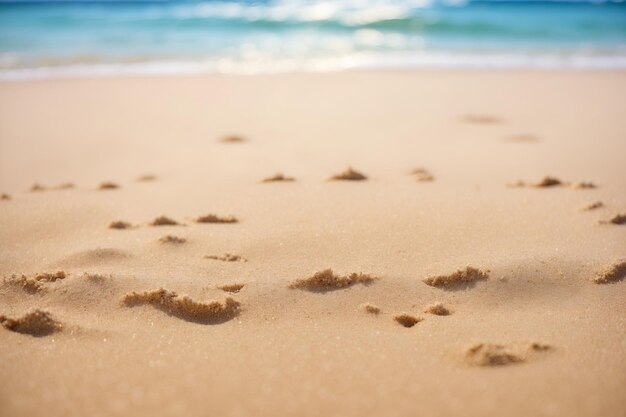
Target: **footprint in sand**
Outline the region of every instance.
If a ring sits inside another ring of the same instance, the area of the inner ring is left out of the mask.
[[[352,273],[346,276],[340,276],[336,274],[330,268],[328,269],[317,272],[309,278],[299,279],[290,284],[287,288],[294,289],[300,289],[315,292],[320,292],[322,293],[347,288],[357,284],[369,285],[375,282],[378,278],[362,273]]]
[[[110,182],[106,181],[108,182],[103,182],[98,186],[98,190],[111,190],[120,188],[119,185],[113,182]]]
[[[159,243],[169,245],[180,245],[185,243],[188,241],[184,238],[172,235],[165,235],[158,239]]]
[[[409,328],[413,327],[415,325],[421,321],[423,321],[423,318],[419,316],[415,316],[405,313],[400,313],[402,314],[395,315],[393,318],[396,322],[404,327]]]
[[[136,179],[137,182],[152,182],[157,180],[157,177],[154,175],[150,174],[146,174],[141,176]]]
[[[267,177],[262,180],[261,182],[265,183],[272,182],[291,182],[295,181],[295,178],[287,176],[286,176],[282,173],[277,173],[272,176]]]
[[[440,316],[446,316],[451,314],[451,311],[447,308],[440,302],[437,302],[430,305],[425,308],[424,312],[427,313]]]
[[[217,324],[226,322],[232,319],[238,315],[240,311],[240,303],[230,297],[225,298],[223,302],[215,301],[205,303],[197,302],[186,296],[180,296],[176,293],[162,288],[154,291],[136,292],[132,292],[125,295],[122,299],[122,304],[128,307],[134,307],[144,305],[150,305],[170,315],[187,321],[204,324]]]
[[[35,309],[28,312],[22,316],[14,319],[0,314],[0,324],[8,330],[19,333],[26,334],[37,337],[46,336],[56,332],[61,331],[63,327],[61,323],[54,319],[50,313],[44,310]]]
[[[584,206],[579,209],[582,211],[590,211],[599,209],[605,206],[604,205],[601,201],[597,201],[592,203],[591,203]]]
[[[367,180],[367,176],[349,167],[344,171],[334,175],[329,178],[330,181],[362,181]]]
[[[528,183],[522,181],[518,181],[514,183],[508,184],[509,187],[516,188],[541,188],[564,187],[569,187],[575,189],[593,189],[598,187],[594,183],[590,182],[583,181],[571,183],[565,182],[555,177],[547,176],[536,182]]]
[[[365,303],[360,306],[360,310],[361,309],[367,313],[375,315],[377,315],[381,313],[381,309],[377,306],[370,303]]]
[[[5,201],[11,200],[11,196],[9,194],[3,193],[0,196],[0,200]]]
[[[65,182],[67,183],[63,183],[56,186],[48,187],[42,185],[38,183],[33,184],[30,189],[31,192],[41,192],[49,190],[63,190],[72,189],[76,186],[74,184],[70,182]]]
[[[109,228],[113,229],[122,230],[129,229],[133,227],[132,224],[124,221],[118,220],[119,221],[114,221],[109,224]]]
[[[237,293],[243,289],[245,285],[243,284],[226,284],[228,285],[219,286],[218,288],[223,291],[231,293]]]
[[[205,258],[206,259],[216,260],[226,262],[247,262],[247,259],[239,255],[238,255],[227,253],[224,254],[219,256],[215,255],[206,255]]]
[[[176,226],[181,225],[180,223],[166,216],[159,216],[153,220],[148,224],[151,226]]]
[[[607,224],[622,225],[626,224],[626,213],[620,213],[615,215],[611,218],[607,220],[602,220],[598,223],[603,224]]]
[[[625,279],[626,277],[626,260],[622,260],[610,266],[599,272],[596,276],[592,281],[597,284],[603,284],[616,283]]]
[[[47,283],[52,283],[66,278],[67,274],[63,271],[59,271],[55,273],[40,273],[32,276],[22,275],[20,276],[14,275],[10,278],[3,281],[3,285],[10,286],[16,286],[21,287],[25,292],[32,294],[44,292]]]
[[[464,269],[460,269],[451,274],[428,277],[423,280],[427,285],[448,290],[455,290],[471,288],[478,282],[488,279],[488,271],[485,271],[469,266]]]
[[[220,216],[213,214],[205,214],[207,215],[200,216],[195,219],[195,222],[200,223],[222,223],[227,224],[238,223],[238,219],[233,216]]]
[[[551,346],[539,343],[521,344],[476,343],[463,351],[463,361],[468,365],[486,367],[502,366],[526,362],[537,354],[552,350]]]
[[[219,140],[220,143],[231,144],[238,144],[247,142],[247,139],[241,136],[237,135],[229,135],[224,137]]]
[[[413,175],[417,182],[432,182],[434,179],[433,175],[427,170],[423,168],[417,168],[411,171],[411,175]]]

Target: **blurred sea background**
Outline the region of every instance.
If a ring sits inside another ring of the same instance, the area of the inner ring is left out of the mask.
[[[511,68],[600,69],[626,68],[626,3],[613,1],[508,1],[486,0],[453,1],[431,0],[352,0],[122,1],[0,1],[0,79],[42,78],[60,76],[127,74],[179,74],[209,72],[248,74],[303,71],[324,72],[350,69],[455,68]]]

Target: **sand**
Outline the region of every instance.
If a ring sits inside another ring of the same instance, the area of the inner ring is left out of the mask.
[[[32,81],[0,83],[0,192],[12,196],[0,203],[0,303],[0,416],[69,416],[413,416],[610,417],[626,415],[626,281],[617,266],[626,258],[626,226],[608,222],[626,209],[624,98],[626,94],[625,72],[400,71],[312,75],[148,77]],[[423,279],[452,276],[469,265],[489,275],[468,285],[431,287]],[[239,223],[201,225],[193,220],[204,213],[235,214]],[[510,188],[507,184],[518,179],[535,183],[547,175],[565,182],[563,186]],[[367,177],[367,181],[327,181],[350,165]],[[34,281],[35,292],[26,290],[20,280],[64,272],[64,279]],[[287,184],[259,182],[273,172],[285,172],[298,180]],[[245,256],[248,262],[219,262],[204,257],[228,252]],[[411,170],[424,166],[436,180],[418,183]],[[442,317],[423,310],[437,302],[453,313]],[[182,246],[157,242],[168,233],[188,240]],[[408,329],[393,318],[403,314],[421,320]],[[323,275],[321,290],[308,279],[329,267],[334,273]],[[360,272],[377,278],[366,285],[349,279]],[[103,180],[114,180],[119,189],[97,191]],[[537,141],[506,141],[518,134],[537,136]],[[134,226],[121,230],[107,227],[119,219]],[[580,207],[601,200],[604,207],[584,212]],[[570,183],[592,182],[597,188],[573,189]],[[221,138],[235,134],[247,140],[222,143]],[[165,213],[171,221],[149,222]],[[36,182],[46,191],[28,192]],[[136,181],[149,173],[156,180]],[[303,279],[302,288],[288,288]],[[69,181],[74,188],[57,189]]]

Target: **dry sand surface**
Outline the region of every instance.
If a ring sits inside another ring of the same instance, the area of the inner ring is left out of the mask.
[[[157,77],[0,82],[0,416],[245,416],[626,416],[626,117],[626,72],[409,72],[344,73],[323,75]]]

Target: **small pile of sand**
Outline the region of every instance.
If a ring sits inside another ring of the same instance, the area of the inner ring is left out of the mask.
[[[422,168],[417,168],[410,173],[415,176],[416,181],[421,182],[429,182],[434,180],[434,178],[431,173],[427,170]]]
[[[155,175],[149,174],[145,175],[143,175],[137,178],[137,181],[140,182],[149,182],[154,181],[157,179]]]
[[[172,235],[166,235],[159,238],[159,242],[163,244],[182,244],[186,242],[186,239]]]
[[[115,183],[111,182],[104,182],[100,184],[98,188],[100,190],[105,190],[118,189],[119,187],[119,185]]]
[[[563,182],[557,178],[548,176],[543,177],[540,181],[530,184],[532,187],[543,188],[550,187],[559,186],[563,185]]]
[[[477,343],[466,349],[464,353],[464,359],[467,364],[475,366],[501,366],[525,362],[528,359],[534,354],[546,352],[552,349],[550,345],[534,342],[527,344],[510,344],[506,345],[491,343]]]
[[[478,281],[488,279],[488,273],[469,266],[464,269],[461,269],[449,275],[444,275],[429,277],[423,280],[424,283],[431,286],[445,288],[451,288],[470,285]]]
[[[62,324],[53,319],[49,312],[39,309],[35,309],[28,312],[20,318],[14,319],[9,318],[3,315],[0,315],[0,324],[7,329],[11,331],[34,336],[45,336],[53,333],[62,330]]]
[[[451,311],[447,308],[442,304],[442,303],[438,302],[426,307],[425,311],[423,312],[441,316],[446,316],[451,314]]]
[[[268,177],[264,178],[261,182],[290,182],[295,181],[295,178],[286,176],[284,174],[280,173],[276,173],[275,175]]]
[[[42,291],[44,288],[44,284],[61,280],[66,278],[66,273],[63,271],[59,271],[55,273],[42,273],[29,277],[25,275],[21,275],[20,277],[13,275],[7,282],[11,284],[16,284],[20,286],[27,292],[33,294]]]
[[[338,180],[359,181],[366,180],[367,178],[365,175],[359,172],[354,170],[350,167],[343,172],[330,177],[330,180]]]
[[[603,284],[614,283],[623,280],[626,276],[626,260],[624,261],[620,261],[606,268],[598,274],[593,280],[596,284]]]
[[[598,209],[603,207],[604,205],[601,201],[597,201],[592,203],[591,203],[581,208],[582,211],[589,211]]]
[[[162,310],[171,315],[189,321],[211,324],[219,323],[227,321],[233,318],[239,313],[240,303],[230,297],[225,298],[224,302],[214,301],[206,303],[197,302],[186,296],[180,296],[176,293],[162,288],[154,291],[134,292],[126,294],[122,299],[122,303],[129,307],[133,307],[148,304],[154,307]]]
[[[227,284],[229,285],[225,285],[218,287],[221,290],[232,293],[238,293],[244,286],[244,284]]]
[[[39,192],[44,191],[47,189],[46,187],[41,185],[37,183],[36,183],[32,185],[30,189],[31,192]]]
[[[366,304],[361,305],[361,309],[368,313],[377,315],[381,313],[381,309],[377,306],[373,305],[369,303],[364,303]]]
[[[114,229],[120,229],[118,230],[128,229],[132,227],[133,226],[129,223],[124,221],[114,221],[109,224],[109,228]]]
[[[199,216],[194,220],[198,223],[236,223],[239,221],[233,216],[226,216],[222,217],[214,214],[206,214],[208,215]]]
[[[160,216],[156,218],[149,224],[152,226],[162,226],[175,225],[179,225],[179,223],[172,219],[165,216]]]
[[[241,136],[235,135],[230,135],[222,138],[220,140],[221,143],[230,143],[232,144],[237,143],[241,143],[246,142],[246,139]]]
[[[610,219],[605,221],[600,221],[601,224],[610,224],[621,225],[626,224],[626,213],[619,213],[614,216]]]
[[[228,262],[247,262],[247,259],[246,259],[239,255],[229,254],[231,253],[224,253],[226,254],[220,256],[212,255],[208,255],[204,257],[207,259],[216,260]]]
[[[11,196],[5,193],[2,193],[0,196],[0,200],[11,200]]]
[[[311,277],[303,279],[299,279],[289,285],[289,288],[294,289],[302,289],[315,292],[325,292],[349,287],[358,284],[368,285],[374,282],[377,278],[371,276],[366,274],[358,273],[353,273],[347,276],[342,276],[336,275],[330,268],[325,270],[317,272]]]
[[[414,316],[404,313],[394,316],[394,320],[401,325],[407,328],[413,327],[416,324],[423,320],[423,318],[418,316],[418,317]]]
[[[598,187],[594,184],[595,183],[582,181],[580,182],[576,182],[571,185],[572,188],[577,189],[593,189]]]

